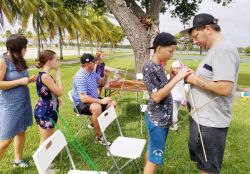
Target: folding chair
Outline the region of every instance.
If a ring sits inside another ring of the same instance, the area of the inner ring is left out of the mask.
[[[60,130],[58,130],[53,134],[48,138],[48,139],[44,141],[33,155],[33,159],[37,168],[39,174],[46,174],[50,164],[52,163],[55,158],[60,152],[64,148],[65,148],[70,161],[71,165],[73,169],[68,172],[68,174],[97,174],[98,172],[96,171],[90,171],[76,170],[76,168],[72,157],[68,147],[67,146],[67,142],[63,134]],[[108,174],[105,172],[99,172],[101,174]]]
[[[80,114],[76,107],[73,99],[72,94],[73,91],[71,89],[68,93],[68,96],[73,105],[73,108],[76,113],[77,117],[82,117],[82,122],[80,126],[80,128],[76,134],[76,136],[79,134],[84,127],[88,128],[88,129],[91,133],[92,134],[94,133],[89,129],[93,129],[91,125],[90,126],[91,121],[91,117],[90,115],[86,115],[86,116],[82,114]]]
[[[99,125],[108,151],[108,156],[112,157],[113,164],[110,169],[110,172],[114,167],[118,170],[114,173],[121,173],[121,170],[125,168],[129,163],[133,161],[138,169],[139,173],[141,173],[141,171],[136,160],[140,158],[145,145],[146,141],[145,139],[140,139],[136,138],[126,137],[123,136],[117,116],[116,112],[113,106],[112,106],[102,113],[98,118]],[[105,131],[106,129],[115,119],[119,130],[120,136],[117,137],[110,146],[108,145],[106,136]],[[127,162],[121,166],[118,166],[118,160],[115,159],[115,157],[126,158]]]

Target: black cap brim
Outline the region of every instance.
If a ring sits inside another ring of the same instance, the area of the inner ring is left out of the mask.
[[[193,26],[191,27],[181,31],[180,33],[183,34],[189,34],[190,31],[198,27],[199,27],[203,26],[208,25],[213,23],[206,23],[208,24],[204,24]]]
[[[198,26],[195,26],[188,28],[179,32],[182,34],[188,34],[190,30],[192,30],[197,27],[200,27]]]
[[[157,47],[148,47],[150,48],[146,48],[149,49],[155,49]]]

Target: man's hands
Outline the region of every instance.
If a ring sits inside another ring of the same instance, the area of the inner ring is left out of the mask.
[[[106,97],[102,99],[101,100],[101,104],[109,104],[112,100],[112,98],[110,97]]]
[[[180,69],[176,75],[175,78],[177,78],[178,81],[182,80],[183,78],[188,76],[194,71],[192,69],[185,67],[184,67]]]

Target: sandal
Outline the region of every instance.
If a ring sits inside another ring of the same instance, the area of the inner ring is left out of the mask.
[[[18,160],[20,161],[15,162],[17,161],[13,161],[12,165],[13,163],[13,167],[18,167],[25,168],[29,167],[29,165],[27,161],[23,160]]]

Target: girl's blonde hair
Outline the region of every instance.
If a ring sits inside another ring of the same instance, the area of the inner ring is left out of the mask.
[[[101,54],[105,53],[101,50],[99,50],[96,52],[96,56],[99,60],[101,55]]]

